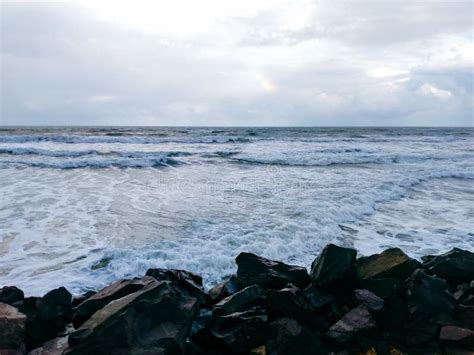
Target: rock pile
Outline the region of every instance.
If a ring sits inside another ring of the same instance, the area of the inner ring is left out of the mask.
[[[69,354],[349,354],[474,354],[474,256],[472,252],[456,249],[442,255],[425,257],[421,263],[409,257],[399,249],[393,248],[372,256],[357,258],[356,250],[329,244],[312,263],[310,273],[304,268],[266,259],[250,253],[241,253],[236,259],[239,271],[205,293],[200,276],[181,270],[150,269],[144,277],[118,281],[96,293],[90,292],[76,299],[63,287],[51,291],[42,297],[25,297],[22,291],[12,285],[0,288],[0,354],[21,354],[44,355]]]

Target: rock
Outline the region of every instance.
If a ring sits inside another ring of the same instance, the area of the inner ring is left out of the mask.
[[[450,317],[454,310],[455,306],[454,298],[447,292],[447,284],[445,280],[425,274],[421,269],[417,269],[408,280],[407,285],[407,304],[409,313],[413,316],[414,315],[418,316],[422,315],[430,319],[438,320],[444,317]]]
[[[64,337],[58,337],[51,340],[43,344],[42,345],[42,346],[31,351],[28,355],[61,355],[68,347],[68,337],[66,336]]]
[[[310,302],[314,310],[321,310],[327,307],[336,301],[335,297],[329,293],[326,292],[319,289],[313,285],[311,285],[303,290],[303,292],[306,297]]]
[[[444,254],[432,257],[422,264],[427,274],[435,275],[448,281],[448,283],[456,285],[457,284],[465,282],[469,282],[474,279],[474,253],[456,248]]]
[[[321,348],[321,343],[319,337],[304,326],[293,319],[289,318],[279,318],[271,323],[271,335],[267,343],[268,353],[271,354],[291,354],[296,355],[317,354],[324,353]]]
[[[305,268],[263,258],[250,253],[241,253],[236,257],[236,262],[238,266],[237,276],[237,280],[240,287],[244,287],[256,284],[264,288],[273,288],[277,289],[286,286],[289,282],[299,287],[304,287],[309,284],[310,278]]]
[[[361,280],[359,281],[357,287],[360,289],[366,289],[372,292],[379,297],[385,300],[396,294],[400,293],[402,289],[402,282],[400,279],[392,278],[371,278],[373,279]]]
[[[180,288],[188,295],[197,299],[198,299],[200,305],[203,306],[210,304],[211,298],[204,291],[202,283],[202,277],[196,274],[187,271],[174,269],[167,269],[156,268],[150,269],[145,274],[154,278],[159,281],[170,281]]]
[[[250,351],[250,355],[266,355],[267,351],[266,352],[266,347],[265,345],[261,345],[261,346],[255,348],[251,350]]]
[[[422,345],[425,346],[429,343],[435,340],[437,334],[438,328],[434,322],[423,317],[418,316],[404,323],[401,328],[402,329],[401,333],[402,337],[404,343],[410,346],[418,346]],[[394,330],[395,332],[399,332],[399,330]]]
[[[43,343],[60,335],[64,331],[66,324],[70,322],[72,308],[71,307],[72,296],[65,288],[61,287],[49,292],[43,297],[31,297],[25,298],[19,310],[27,316],[26,329],[26,344],[28,350],[40,347]]]
[[[265,307],[268,313],[272,318],[281,317],[291,317],[297,319],[309,319],[313,317],[312,313],[314,310],[311,302],[300,289],[292,285],[289,286],[280,290],[268,290],[267,297],[265,303]]]
[[[375,278],[391,278],[406,279],[420,264],[419,262],[407,256],[403,251],[398,248],[390,248],[379,254],[375,254],[371,256],[358,259],[356,265],[356,271],[357,277],[361,280],[365,280]]]
[[[26,316],[13,306],[5,303],[0,303],[0,353],[3,354],[7,349],[14,351],[25,352],[25,338]]]
[[[461,305],[457,307],[456,308],[454,314],[455,319],[459,321],[463,327],[471,329],[474,329],[474,306],[465,306]]]
[[[373,334],[376,330],[377,326],[367,307],[363,305],[361,305],[350,311],[345,315],[335,324],[331,327],[327,333],[328,338],[338,343],[347,343],[357,336],[363,335],[365,336]]]
[[[192,322],[198,311],[198,303],[196,299],[183,294],[180,289],[168,281],[159,281],[153,280],[140,290],[109,303],[97,312],[78,329],[69,336],[69,347],[66,354],[106,353],[149,354],[179,354],[184,352],[186,341]]]
[[[371,291],[362,289],[356,289],[354,292],[355,297],[357,301],[361,304],[366,306],[369,310],[374,312],[383,310],[384,304],[384,300],[373,293]]]
[[[313,282],[315,284],[321,288],[328,288],[332,291],[345,290],[352,287],[357,252],[357,251],[353,249],[340,247],[333,244],[328,244],[322,251],[320,255],[314,260],[311,266],[311,271],[310,275]]]
[[[20,303],[24,299],[24,295],[23,291],[14,286],[5,286],[0,289],[0,302],[15,306],[15,305]]]
[[[249,308],[258,304],[264,296],[265,294],[264,290],[258,285],[253,285],[245,288],[222,300],[213,307],[213,313],[217,315],[234,313],[237,312],[242,312]]]
[[[207,291],[213,302],[218,302],[223,299],[237,292],[239,289],[237,282],[237,275],[232,275],[224,280]]]
[[[152,277],[144,276],[146,277],[127,280],[120,280],[101,290],[76,307],[72,317],[72,321],[75,328],[79,327],[96,312],[112,301],[138,291],[156,280]]]
[[[64,287],[60,287],[51,291],[44,295],[42,299],[47,302],[52,304],[64,306],[69,307],[71,304],[72,300],[72,296],[70,292],[65,288]]]
[[[71,303],[72,308],[73,307],[76,307],[83,302],[97,293],[98,292],[90,290],[77,297],[74,297]]]
[[[459,346],[463,346],[472,347],[472,350],[474,350],[474,330],[459,327],[450,325],[442,326],[440,333],[440,337],[439,335],[440,340],[455,343]]]
[[[244,312],[239,312],[226,315],[220,316],[213,320],[213,323],[210,328],[211,333],[216,343],[225,347],[228,351],[237,352],[247,352],[261,345],[265,341],[269,334],[270,329],[267,322],[268,318],[264,310],[260,309],[251,309]]]

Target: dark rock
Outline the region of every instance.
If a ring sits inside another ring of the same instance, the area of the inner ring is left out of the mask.
[[[222,300],[213,307],[213,313],[217,315],[234,313],[237,312],[242,312],[249,308],[258,304],[265,294],[264,290],[260,286],[256,285],[252,285],[245,288]]]
[[[146,275],[154,278],[159,281],[170,281],[172,282],[188,295],[197,299],[198,299],[200,305],[203,306],[210,304],[211,299],[204,291],[202,283],[202,277],[196,274],[184,270],[170,269],[155,268],[147,270]]]
[[[305,319],[312,318],[312,313],[314,310],[311,302],[300,289],[292,285],[289,286],[280,290],[268,290],[265,306],[268,313],[272,318],[281,317],[291,317],[297,319]]]
[[[68,337],[66,336],[64,337],[58,337],[51,340],[43,344],[42,345],[42,346],[31,351],[28,355],[61,355],[68,347]]]
[[[247,352],[252,349],[263,344],[269,335],[270,329],[267,316],[265,311],[261,309],[251,309],[244,312],[239,312],[217,317],[213,322],[210,328],[211,333],[214,338],[215,342],[234,352]]]
[[[25,338],[26,316],[13,306],[5,303],[0,303],[0,354],[6,353],[6,350],[24,352],[25,350]]]
[[[455,306],[454,299],[447,291],[447,284],[445,280],[425,274],[421,269],[417,269],[408,280],[407,285],[407,302],[409,314],[418,316],[422,315],[430,319],[438,320],[445,316],[449,316],[453,313]]]
[[[98,292],[90,290],[81,295],[77,297],[74,297],[71,303],[72,308],[73,307],[76,307],[83,302],[97,293]]]
[[[66,288],[62,287],[61,287],[51,291],[44,295],[42,299],[47,302],[50,303],[57,305],[64,306],[68,307],[71,306],[72,299],[72,295],[71,294]]]
[[[439,335],[440,340],[454,343],[459,346],[465,346],[471,348],[471,350],[474,350],[474,332],[473,330],[450,325],[442,326],[440,333],[440,337]]]
[[[4,286],[4,287],[0,289],[0,302],[15,306],[16,305],[21,302],[24,298],[24,294],[22,290],[14,286]]]
[[[319,289],[313,285],[311,285],[303,290],[303,292],[306,297],[310,302],[314,310],[323,310],[336,301],[335,297],[329,293],[326,292]]]
[[[76,307],[72,317],[73,324],[75,328],[79,327],[97,311],[102,308],[110,302],[140,290],[151,283],[152,283],[156,280],[151,277],[146,276],[142,278],[137,278],[130,280],[120,280],[101,290]]]
[[[346,343],[350,341],[355,337],[363,335],[365,336],[374,334],[377,329],[377,325],[366,306],[361,305],[350,311],[341,319],[328,330],[327,335],[328,338],[338,343]]]
[[[237,282],[237,275],[232,275],[207,291],[213,302],[218,302],[223,299],[237,292],[239,289]]]
[[[392,278],[372,278],[374,279],[360,280],[358,283],[358,288],[362,289],[366,289],[372,292],[384,300],[389,298],[395,294],[401,293],[402,287],[402,282],[400,279]]]
[[[296,355],[317,354],[323,353],[321,346],[321,342],[318,336],[303,325],[299,323],[295,320],[290,318],[279,318],[271,323],[271,335],[267,343],[268,354],[292,354]]]
[[[459,321],[463,327],[471,329],[474,329],[474,306],[465,306],[461,305],[455,308],[454,315],[455,319]]]
[[[328,244],[322,251],[320,255],[314,260],[311,266],[311,278],[316,285],[322,288],[328,288],[333,291],[340,290],[345,290],[351,287],[353,282],[354,270],[356,259],[357,251],[353,249],[340,247],[333,244]]]
[[[465,282],[469,282],[474,279],[474,253],[456,248],[444,254],[432,257],[427,261],[422,264],[426,273],[437,276],[446,280],[451,284],[457,284]]]
[[[397,332],[408,322],[409,315],[406,303],[401,295],[396,294],[384,300],[384,308],[381,317],[379,318],[382,328],[387,331],[392,331]]]
[[[391,278],[406,279],[420,264],[419,262],[407,256],[403,251],[398,248],[390,248],[379,254],[375,254],[371,256],[358,259],[356,266],[356,274],[359,279],[364,280],[375,278]]]
[[[26,341],[27,349],[35,349],[45,342],[58,336],[64,331],[66,324],[70,322],[71,314],[71,304],[72,296],[65,288],[61,287],[47,293],[44,297],[29,297],[24,299],[19,309],[27,316],[26,329]]]
[[[159,282],[154,280],[140,290],[111,302],[98,311],[77,330],[69,336],[69,343],[70,347],[65,353],[70,354],[116,353],[139,354],[180,354],[184,352],[186,340],[193,320],[198,310],[197,299],[186,296],[174,285],[168,281]]]
[[[432,321],[428,320],[424,317],[416,317],[404,323],[401,328],[401,338],[405,344],[410,346],[425,345],[434,340],[436,337],[438,329],[437,325]],[[394,329],[395,333],[398,331]]]
[[[369,310],[374,311],[380,311],[383,309],[384,305],[384,300],[373,293],[371,291],[362,289],[356,289],[354,292],[355,297],[357,301],[361,304],[366,306]]]
[[[286,286],[289,282],[299,287],[304,287],[309,284],[310,278],[305,268],[263,258],[250,253],[241,253],[236,257],[236,262],[238,266],[237,277],[238,283],[240,287],[245,287],[254,284],[256,284],[264,288],[273,288],[277,289]]]

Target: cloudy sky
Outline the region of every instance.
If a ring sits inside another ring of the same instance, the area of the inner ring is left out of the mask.
[[[252,0],[146,1],[97,0],[83,1],[5,1],[1,0],[1,125],[280,125],[310,125],[323,126],[354,125],[473,126],[473,3],[469,1],[438,0],[400,1],[387,0],[359,1]]]

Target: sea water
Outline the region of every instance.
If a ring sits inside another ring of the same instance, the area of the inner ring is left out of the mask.
[[[244,251],[294,264],[308,266],[327,243],[357,248],[360,255],[368,255],[390,247],[400,247],[413,257],[444,252],[454,247],[474,250],[474,130],[470,128],[247,128],[85,127],[41,128],[12,127],[0,129],[0,285],[18,285],[29,295],[41,295],[54,287],[65,286],[75,294],[104,286],[116,279],[143,275],[149,267],[181,268],[201,274],[207,287],[236,271],[235,256]]]

